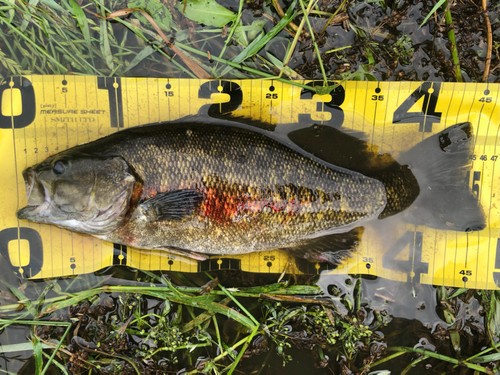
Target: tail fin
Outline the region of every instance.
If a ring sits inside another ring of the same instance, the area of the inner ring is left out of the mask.
[[[477,200],[470,190],[466,180],[473,143],[473,130],[470,122],[466,122],[449,127],[419,143],[399,158],[400,163],[408,164],[417,179],[420,189],[420,195],[406,212],[407,219],[416,224],[421,224],[432,228],[462,231],[477,231],[486,228],[484,213]]]

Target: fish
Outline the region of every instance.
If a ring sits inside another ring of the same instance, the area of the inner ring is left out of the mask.
[[[211,255],[232,255],[283,248],[294,256],[337,264],[358,248],[364,225],[400,214],[411,222],[441,229],[464,231],[477,231],[486,228],[484,213],[465,181],[474,139],[472,125],[467,122],[454,125],[420,142],[396,159],[387,154],[380,154],[374,145],[350,131],[318,124],[291,131],[285,135],[231,121],[205,123],[200,117],[189,117],[179,121],[133,127],[58,153],[23,171],[28,205],[17,212],[18,219],[53,225],[115,243],[143,249],[164,250],[199,260],[207,259]]]

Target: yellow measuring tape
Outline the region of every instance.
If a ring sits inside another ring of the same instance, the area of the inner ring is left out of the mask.
[[[421,283],[485,289],[500,289],[499,180],[499,85],[432,82],[344,82],[328,95],[313,95],[310,90],[273,80],[212,80],[133,78],[114,78],[83,76],[33,76],[9,78],[0,85],[0,151],[2,159],[0,166],[2,201],[0,208],[0,254],[18,275],[31,278],[44,278],[92,272],[111,265],[126,265],[142,269],[193,272],[223,269],[238,269],[251,272],[279,273],[288,272],[317,274],[325,270],[337,274],[367,274],[402,281],[412,280]],[[110,243],[47,225],[35,224],[17,220],[15,212],[27,203],[22,171],[27,167],[40,162],[50,155],[79,144],[91,141],[122,129],[143,124],[175,120],[201,111],[215,117],[222,112],[274,124],[291,124],[307,120],[365,132],[382,152],[393,154],[407,150],[416,143],[456,123],[470,121],[474,126],[475,146],[471,160],[472,168],[468,175],[470,187],[484,208],[488,226],[480,232],[465,233],[439,230],[408,224],[383,246],[366,234],[357,253],[338,269],[329,265],[293,258],[281,251],[270,251],[233,256],[215,257],[200,263],[161,251],[145,251]],[[309,86],[322,85],[322,82],[304,81]]]

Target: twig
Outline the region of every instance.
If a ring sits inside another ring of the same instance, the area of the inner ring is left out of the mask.
[[[347,0],[343,0],[343,1],[337,9],[327,21],[325,25],[320,33],[320,35],[323,35],[326,30],[326,29],[330,24],[334,24],[335,23],[334,20],[336,17],[338,13],[344,6]],[[345,17],[341,15],[343,14],[338,15],[340,16]],[[343,17],[342,19],[342,21],[344,21]],[[347,18],[348,20],[348,16],[347,14]]]
[[[382,295],[378,293],[374,293],[375,296],[383,299],[390,302],[395,302],[395,300],[389,297]]]
[[[483,76],[483,82],[485,82],[488,78],[490,71],[492,51],[492,32],[490,20],[487,11],[487,0],[482,0],[482,4],[484,12],[484,17],[486,25],[487,33],[487,50],[485,66]]]
[[[324,305],[332,305],[332,299],[318,298],[319,299],[314,298],[302,297],[298,296],[280,295],[274,295],[262,293],[261,298],[273,301],[284,302],[308,303],[314,303]]]

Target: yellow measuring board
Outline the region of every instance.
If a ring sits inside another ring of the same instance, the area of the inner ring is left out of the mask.
[[[482,289],[500,289],[500,264],[499,157],[500,89],[498,84],[473,84],[434,82],[344,82],[328,95],[313,95],[310,90],[273,80],[212,80],[133,78],[115,78],[84,76],[33,76],[9,78],[0,84],[0,168],[2,200],[0,207],[0,254],[18,275],[31,278],[44,278],[92,272],[109,266],[122,264],[142,269],[190,272],[223,269],[238,269],[251,272],[280,273],[284,271],[300,273],[319,273],[323,271],[339,274],[368,274],[396,280]],[[214,117],[222,113],[237,117],[245,117],[271,124],[292,124],[300,122],[313,122],[365,132],[381,152],[396,156],[426,138],[456,123],[470,121],[474,126],[475,141],[468,183],[484,209],[488,227],[480,232],[466,233],[431,229],[427,227],[406,224],[383,243],[370,229],[363,236],[359,251],[339,267],[296,259],[281,251],[270,251],[226,257],[215,257],[200,263],[161,251],[137,250],[53,227],[16,220],[15,212],[27,203],[22,171],[27,167],[40,162],[50,155],[79,144],[88,142],[128,127],[173,120],[199,113]],[[308,86],[323,85],[317,81],[304,81]]]

